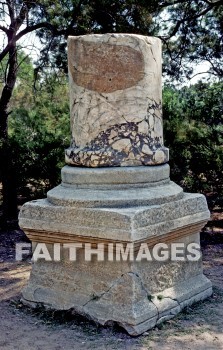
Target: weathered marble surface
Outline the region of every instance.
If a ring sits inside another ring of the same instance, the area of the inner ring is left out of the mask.
[[[94,168],[74,167],[66,165],[61,170],[61,174],[62,182],[63,186],[67,186],[71,185],[77,188],[106,188],[106,189],[118,187],[124,189],[125,187],[129,188],[136,187],[142,187],[151,186],[156,183],[169,182],[170,168],[168,164],[163,165],[158,165],[154,167],[143,166],[137,167],[108,167]]]
[[[66,163],[91,167],[116,166],[132,166],[162,164],[168,161],[168,149],[163,146],[162,111],[161,80],[161,41],[157,38],[128,34],[106,34],[104,35],[89,35],[77,37],[69,37],[68,44],[68,56],[70,91],[70,105],[72,138],[71,147],[66,150]]]
[[[156,325],[177,315],[183,308],[206,298],[212,294],[211,282],[202,274],[201,262],[172,262],[168,261],[163,263],[143,261],[139,263],[126,261],[119,262],[106,260],[102,262],[93,261],[85,262],[81,249],[77,253],[77,262],[69,262],[65,252],[62,263],[38,261],[33,267],[31,277],[23,292],[23,302],[34,307],[42,305],[52,309],[61,310],[70,310],[88,317],[103,325],[117,323],[125,329],[130,334],[135,336],[141,334]],[[186,242],[199,240],[199,234],[186,237]],[[48,250],[52,252],[52,246],[48,244]],[[185,239],[181,239],[182,243]]]
[[[157,167],[127,167],[118,169],[114,168],[103,169],[86,169],[86,173],[80,176],[82,171],[77,167],[72,168],[72,175],[79,174],[79,178],[75,187],[70,178],[63,175],[63,183],[48,192],[47,198],[29,202],[22,206],[20,213],[20,225],[25,229],[32,229],[72,234],[78,237],[92,237],[100,239],[111,239],[115,241],[123,240],[130,242],[166,234],[173,230],[192,224],[202,222],[209,219],[209,212],[205,197],[200,194],[193,194],[183,193],[182,188],[170,181],[169,177],[168,164]],[[86,175],[89,179],[89,172],[93,183],[102,176],[106,177],[103,189],[86,185]],[[144,182],[131,188],[134,174],[140,174]],[[116,186],[117,178],[113,173],[118,173],[119,187]],[[156,176],[152,177],[153,168]],[[109,169],[111,181],[109,185]],[[61,171],[66,174],[66,168]],[[155,178],[159,181],[154,182]]]
[[[82,169],[65,167],[62,171],[63,184],[48,193],[48,198],[27,203],[22,207],[20,214],[20,225],[33,242],[45,242],[51,252],[53,242],[66,243],[79,242],[106,243],[128,242],[138,244],[145,242],[152,246],[160,242],[169,244],[173,242],[190,243],[199,243],[199,231],[209,217],[209,213],[205,197],[199,194],[186,194],[176,185],[177,193],[174,194],[174,184],[170,191],[169,169],[168,164],[154,167],[134,167],[99,169]],[[79,249],[76,262],[68,261],[68,253],[63,250],[61,262],[49,262],[39,261],[34,263],[30,279],[23,293],[23,302],[34,307],[41,304],[54,309],[70,309],[93,319],[103,325],[116,322],[124,328],[132,335],[140,334],[161,322],[175,316],[184,307],[211,295],[212,289],[210,281],[202,275],[202,261],[169,261],[164,262],[154,261],[108,261],[105,250],[105,260],[101,262],[94,259],[90,262],[85,261],[82,250]],[[132,182],[136,174],[138,179],[138,184]],[[140,200],[133,200],[136,194]]]
[[[47,198],[26,203],[20,210],[19,224],[33,243],[33,248],[37,242],[46,243],[51,252],[54,243],[104,243],[108,249],[108,244],[130,243],[139,247],[142,242],[152,247],[158,243],[199,243],[199,232],[209,218],[209,212],[204,195],[184,193],[181,187],[169,180],[169,165],[164,164],[168,159],[168,151],[163,145],[161,95],[161,48],[159,39],[127,34],[106,34],[69,38],[69,63],[72,145],[66,152],[66,160],[68,164],[84,166],[80,167],[65,166],[62,170],[62,183],[48,192]],[[102,324],[118,323],[132,335],[138,335],[167,319],[174,317],[184,307],[211,295],[212,291],[211,282],[203,275],[201,259],[197,261],[146,261],[110,261],[84,260],[83,249],[79,249],[77,261],[69,261],[67,252],[63,252],[62,261],[38,261],[34,263],[29,281],[23,292],[23,302],[35,307],[41,304],[46,307],[65,310],[70,309],[87,316]]]

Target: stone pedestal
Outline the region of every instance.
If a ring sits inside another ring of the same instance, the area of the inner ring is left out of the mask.
[[[210,296],[212,292],[211,282],[203,275],[201,258],[195,261],[184,259],[176,261],[170,256],[164,261],[145,259],[137,259],[141,247],[146,246],[150,251],[159,243],[166,244],[169,248],[174,243],[183,243],[183,256],[187,256],[187,246],[191,243],[199,244],[199,232],[209,218],[209,213],[204,195],[183,193],[183,189],[169,180],[168,151],[163,144],[161,106],[161,53],[159,40],[135,35],[108,34],[69,38],[69,58],[72,143],[66,154],[67,165],[62,169],[62,183],[47,193],[47,198],[27,203],[20,210],[20,225],[33,243],[33,248],[39,243],[45,243],[52,257],[54,252],[54,243],[61,243],[61,261],[48,261],[40,260],[34,263],[28,284],[23,291],[23,301],[33,306],[41,304],[54,309],[66,310],[70,309],[93,319],[103,325],[116,322],[126,329],[129,334],[138,335],[165,320],[172,318],[186,306]],[[133,256],[124,257],[119,261],[116,257],[116,250],[111,250],[118,244],[125,248],[133,246]],[[98,262],[96,254],[91,262],[86,259],[86,246],[104,251]],[[76,261],[71,261],[68,247],[71,243],[80,245],[76,252]]]

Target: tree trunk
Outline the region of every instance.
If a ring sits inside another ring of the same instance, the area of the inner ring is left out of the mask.
[[[16,80],[17,67],[16,48],[16,44],[12,46],[9,52],[8,67],[6,82],[4,87],[2,93],[0,100],[0,152],[1,170],[2,180],[3,212],[3,223],[7,225],[8,221],[12,220],[17,219],[17,201],[16,184],[16,180],[11,153],[8,136],[8,126],[9,104],[15,84]]]

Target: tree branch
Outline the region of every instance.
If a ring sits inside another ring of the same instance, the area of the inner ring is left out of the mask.
[[[178,1],[173,2],[175,1],[169,2],[164,2],[158,6],[160,7],[158,8],[163,8],[173,6],[179,4],[185,3],[189,1],[186,0],[176,0]],[[223,4],[223,1],[221,0],[216,0],[218,1],[212,0],[201,0],[203,1],[207,4],[213,6],[218,6],[222,4]]]
[[[34,25],[30,26],[29,26],[22,30],[16,35],[15,39],[17,42],[20,38],[29,33],[42,28],[47,28],[53,31],[54,29],[55,31],[55,27],[49,23],[47,22],[41,22]]]
[[[204,15],[210,11],[215,5],[216,4],[213,4],[209,6],[205,9],[196,15],[191,17],[190,16],[190,15],[178,21],[175,27],[172,31],[170,35],[166,38],[169,39],[174,36],[175,36],[180,27],[184,22],[188,20],[191,21],[200,17]],[[218,1],[221,2],[223,2],[223,0]]]
[[[9,43],[8,44],[3,50],[0,54],[0,63],[8,53],[11,47],[12,47],[12,43],[13,42]]]
[[[15,21],[16,22],[15,24],[15,28],[16,32],[17,32],[19,28],[20,28],[24,21],[29,10],[32,6],[31,4],[26,4],[26,2],[24,2],[21,7],[20,12]]]
[[[11,20],[11,24],[14,20],[14,10],[13,6],[11,2],[11,0],[6,0],[7,5],[9,13],[10,18]]]
[[[178,4],[182,4],[183,1],[181,0],[177,0],[179,1],[171,2],[164,2],[164,3],[159,5],[159,8],[163,8],[176,5]],[[184,2],[186,2],[185,0]]]
[[[8,29],[5,27],[1,25],[0,26],[0,30],[4,31],[7,35],[8,32]]]
[[[10,49],[14,44],[16,42],[20,39],[25,35],[41,28],[47,28],[54,32],[55,34],[60,35],[64,34],[64,30],[59,31],[58,32],[54,26],[47,22],[41,22],[32,26],[27,27],[23,30],[18,33],[15,37],[15,38],[8,42],[7,46],[6,46],[0,54],[0,63],[3,59],[8,53]]]
[[[223,1],[221,0],[216,0],[218,1],[214,0],[203,0],[204,2],[210,5],[218,6],[222,4],[223,4]]]
[[[166,35],[165,39],[168,40],[177,34],[178,31],[181,25],[188,20],[191,21],[197,19],[202,16],[209,12],[211,9],[217,6],[223,5],[223,0],[214,1],[208,0],[203,0],[205,3],[209,5],[203,10],[195,15],[191,17],[190,14],[179,20],[177,22],[174,28],[171,33],[167,36]],[[188,3],[188,1],[177,1],[173,2],[165,2],[159,6],[162,8],[172,6],[182,3]]]
[[[190,76],[190,80],[199,75],[206,74],[210,74],[208,75],[213,74],[208,71],[204,71],[206,72],[201,72],[194,74],[191,78]]]

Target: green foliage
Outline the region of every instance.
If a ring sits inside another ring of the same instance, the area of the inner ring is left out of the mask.
[[[35,91],[25,84],[19,83],[16,88],[11,104],[13,107],[13,111],[9,118],[9,139],[12,151],[12,159],[16,174],[17,187],[19,191],[20,195],[30,196],[33,190],[34,197],[43,196],[48,189],[56,185],[60,180],[60,172],[61,168],[64,164],[64,148],[68,146],[70,141],[69,108],[69,98],[68,93],[67,80],[64,75],[59,76],[49,74],[48,76],[42,77],[41,82],[36,85]]]
[[[43,196],[47,190],[60,182],[60,170],[64,163],[64,150],[69,144],[70,139],[68,86],[66,76],[62,74],[48,73],[39,77],[34,89],[30,79],[33,74],[33,67],[30,61],[24,60],[21,66],[21,76],[18,81],[11,104],[13,111],[9,117],[9,139],[11,144],[13,163],[16,170],[17,185],[20,194],[27,196],[34,189],[34,196]],[[223,83],[210,84],[200,82],[194,86],[177,89],[170,85],[165,86],[163,93],[164,131],[165,145],[170,148],[170,163],[172,174],[172,179],[189,191],[206,193],[213,192],[223,197],[223,108],[222,93]],[[26,74],[29,84],[22,79]]]
[[[185,78],[189,78],[193,75],[195,66],[202,62],[206,62],[210,67],[209,72],[218,77],[223,77],[223,62],[222,58],[223,48],[223,1],[196,0],[196,1],[182,0],[184,1],[172,1],[176,5],[172,5],[170,0],[168,6],[164,6],[163,15],[158,6],[157,10],[159,14],[161,13],[161,20],[159,24],[159,34],[162,30],[162,36],[164,44],[164,70],[168,77],[174,80]],[[169,2],[162,1],[164,4]],[[205,72],[208,69],[203,68]]]
[[[37,33],[43,45],[39,67],[50,64],[67,70],[66,46],[66,40],[69,35],[80,35],[96,33],[134,33],[144,35],[154,35],[160,37],[163,42],[164,62],[164,71],[170,79],[177,80],[193,77],[195,65],[205,61],[210,67],[209,71],[217,77],[223,77],[222,61],[223,43],[223,5],[222,0],[213,1],[205,0],[148,0],[87,0],[81,1],[77,0],[57,1],[53,3],[49,1],[42,0],[35,4],[32,12],[32,16],[36,23],[43,21],[51,25],[40,28]]]
[[[38,30],[37,34],[40,39],[43,46],[41,53],[41,57],[38,63],[38,67],[41,68],[47,65],[61,68],[67,73],[67,57],[66,53],[67,43],[67,37],[70,35],[74,36],[87,34],[116,33],[134,33],[147,35],[151,35],[154,31],[152,20],[152,14],[155,10],[158,0],[153,0],[149,1],[145,0],[112,0],[86,0],[82,1],[76,0],[61,1],[57,0],[53,5],[52,2],[41,1],[41,12],[38,7],[34,9],[33,16],[36,21],[45,21],[54,25],[54,31],[51,27]],[[47,4],[44,7],[43,3]]]
[[[92,33],[133,33],[159,36],[163,42],[164,54],[164,70],[174,81],[192,77],[195,65],[203,61],[209,62],[211,67],[210,71],[220,79],[223,75],[222,49],[223,39],[223,0],[160,0],[112,0],[57,0],[53,2],[49,0],[25,1],[10,0],[1,3],[0,12],[2,41],[0,53],[0,154],[2,167],[0,174],[3,190],[3,217],[7,218],[16,216],[16,192],[13,188],[16,180],[20,189],[28,184],[37,188],[42,183],[45,188],[53,186],[58,182],[60,165],[63,161],[63,148],[69,141],[69,118],[66,79],[49,71],[50,67],[67,74],[67,47],[66,40],[69,35],[80,35]],[[170,87],[164,97],[167,129],[166,133],[170,148],[177,151],[172,153],[172,161],[175,178],[183,181],[185,187],[202,191],[222,189],[222,122],[218,121],[220,106],[220,92],[217,85],[211,86],[197,86],[201,93],[192,88],[178,91]],[[37,34],[42,45],[40,56],[34,70],[31,61],[24,53],[20,51],[19,40],[34,32]],[[42,83],[36,84],[34,92],[31,87],[33,74]],[[12,167],[16,168],[17,176],[15,181]],[[16,89],[12,102],[11,99],[14,88]],[[47,76],[42,76],[44,70]],[[10,115],[9,103],[12,111]]]
[[[195,85],[190,87],[184,87],[178,90],[171,86],[166,86],[163,93],[164,105],[164,134],[166,146],[170,148],[170,164],[172,172],[172,178],[187,190],[194,192],[198,191],[204,193],[215,192],[218,197],[223,196],[223,106],[222,95],[223,83],[215,83],[211,85],[200,82]]]

